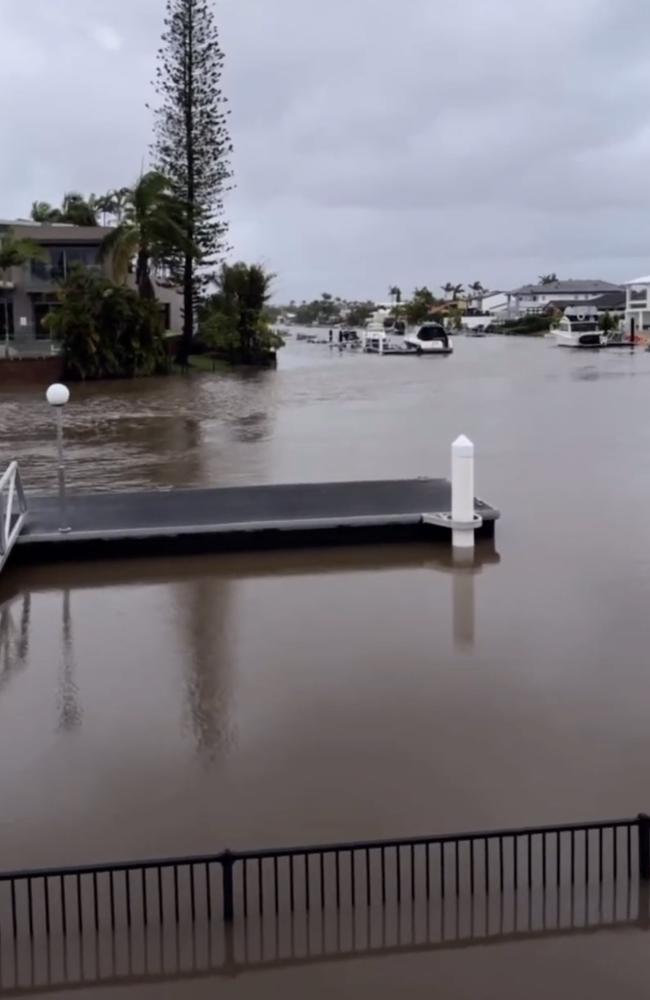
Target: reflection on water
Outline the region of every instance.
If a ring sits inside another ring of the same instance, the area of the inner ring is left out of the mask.
[[[217,750],[225,754],[233,740],[233,713],[229,704],[231,682],[228,678],[228,664],[232,655],[228,645],[236,638],[230,598],[235,583],[228,566],[237,565],[238,573],[258,579],[277,576],[277,559],[268,553],[229,558],[119,561],[96,565],[79,564],[23,569],[17,567],[4,580],[0,595],[6,597],[0,608],[1,664],[0,685],[27,664],[33,595],[51,593],[60,604],[60,625],[48,633],[48,652],[59,649],[59,673],[57,701],[60,730],[74,730],[82,724],[79,686],[76,680],[75,623],[71,594],[73,583],[76,590],[162,586],[174,588],[173,623],[182,645],[181,662],[185,677],[184,716],[198,755],[214,761]],[[475,549],[456,554],[443,546],[403,546],[396,548],[339,549],[328,553],[288,553],[282,575],[335,574],[395,571],[399,566],[426,568],[449,577],[451,585],[451,633],[458,648],[472,648],[475,640],[475,578],[486,566],[500,562],[493,538],[481,541]],[[20,592],[23,580],[29,580],[30,591],[11,597],[12,590]],[[152,622],[144,622],[143,627],[148,632]],[[265,608],[258,609],[262,621]]]
[[[249,921],[228,929],[218,921],[175,924],[171,926],[119,926],[111,931],[88,926],[82,934],[35,936],[20,942],[7,936],[0,945],[0,995],[6,997],[93,986],[141,986],[175,982],[185,995],[192,982],[213,977],[260,976],[284,969],[322,971],[324,966],[374,958],[385,964],[405,956],[441,954],[462,951],[470,959],[475,948],[517,946],[520,963],[534,956],[536,944],[594,937],[603,944],[612,932],[641,935],[641,947],[646,949],[649,926],[647,888],[625,881],[586,892],[576,886],[562,893],[552,889],[479,897],[462,903],[456,897],[420,906],[408,902],[401,906],[361,907],[356,911],[334,910],[265,921]]]
[[[29,640],[31,605],[31,595],[28,591],[20,599],[4,602],[0,607],[0,693],[14,673],[26,666],[29,650]],[[16,604],[19,609],[17,613]]]
[[[183,659],[186,675],[186,690],[185,697],[187,722],[192,732],[197,754],[207,761],[214,761],[218,751],[227,752],[232,736],[233,714],[228,703],[229,696],[227,643],[229,638],[229,585],[218,578],[210,580],[201,578],[179,590],[178,614],[183,620],[182,629],[187,642],[187,651]]]
[[[475,570],[474,566],[456,566],[452,575],[453,587],[453,596],[452,607],[454,640],[458,647],[473,648],[475,641],[475,586],[474,582]]]
[[[359,743],[384,758],[397,777],[401,766],[387,738],[408,686],[416,685],[422,698],[433,677],[431,652],[468,655],[475,640],[475,597],[499,560],[493,541],[479,544],[470,565],[456,567],[448,549],[431,544],[142,560],[46,567],[16,567],[1,580],[7,677],[25,677],[0,700],[0,730],[7,745],[24,746],[21,774],[29,776],[26,786],[8,765],[1,770],[4,797],[19,819],[21,837],[0,830],[5,864],[86,861],[117,855],[202,850],[227,843],[252,844],[343,832],[351,814],[337,815],[331,808],[344,784],[353,787],[364,781],[364,755],[354,752]],[[400,627],[410,620],[421,649],[407,683],[401,627],[389,644],[377,624],[377,609],[385,606]],[[432,721],[422,716],[422,746],[429,742]],[[354,824],[362,834],[377,824],[359,816]],[[309,800],[320,802],[313,816],[300,805]],[[41,825],[49,817],[51,835],[44,844]],[[383,827],[394,826],[388,799]],[[413,595],[405,587],[414,573],[418,581]],[[23,638],[17,641],[17,616],[21,615]],[[393,677],[392,663],[400,661],[401,674]],[[390,693],[397,683],[402,692],[397,700]],[[413,716],[409,723],[413,733],[420,725]],[[346,750],[337,762],[337,744]]]
[[[59,727],[64,730],[74,730],[80,725],[82,715],[78,699],[78,690],[74,677],[74,661],[72,627],[72,619],[70,605],[70,592],[68,588],[63,592],[62,611],[62,654],[58,692]]]

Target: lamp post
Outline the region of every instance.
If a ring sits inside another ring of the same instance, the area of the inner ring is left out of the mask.
[[[71,530],[68,521],[66,495],[65,472],[63,452],[63,408],[69,402],[70,392],[66,386],[58,382],[49,386],[46,393],[46,398],[49,405],[53,407],[56,415],[57,438],[58,477],[60,532],[65,533]]]

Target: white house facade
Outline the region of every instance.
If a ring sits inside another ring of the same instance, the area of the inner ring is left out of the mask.
[[[626,293],[625,327],[630,335],[650,334],[650,274],[632,280],[625,283]]]
[[[469,294],[464,299],[467,308],[476,310],[483,313],[494,313],[503,311],[507,307],[508,293],[499,291],[487,291],[481,295]]]

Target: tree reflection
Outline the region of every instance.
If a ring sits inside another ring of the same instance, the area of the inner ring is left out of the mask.
[[[0,608],[0,691],[4,688],[14,674],[26,666],[29,649],[29,633],[31,614],[31,594],[27,592],[22,595],[19,621],[17,626],[14,617],[14,605],[19,601],[7,601]]]
[[[72,620],[70,602],[70,592],[67,588],[63,593],[62,616],[62,657],[59,671],[57,700],[59,719],[58,730],[71,731],[79,727],[82,719],[82,711],[79,704],[78,697],[79,692],[75,679],[75,664],[73,648]]]

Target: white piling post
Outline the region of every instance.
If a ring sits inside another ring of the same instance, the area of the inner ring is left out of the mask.
[[[476,526],[474,519],[474,444],[465,435],[461,435],[452,443],[452,520],[454,524],[452,542],[453,548],[472,548],[474,544],[474,534]]]
[[[70,399],[70,392],[64,384],[54,383],[47,388],[46,396],[47,402],[53,409],[56,415],[57,440],[58,477],[59,493],[59,532],[68,533],[71,529],[68,522],[67,501],[63,444],[63,427],[62,423],[63,409]]]

